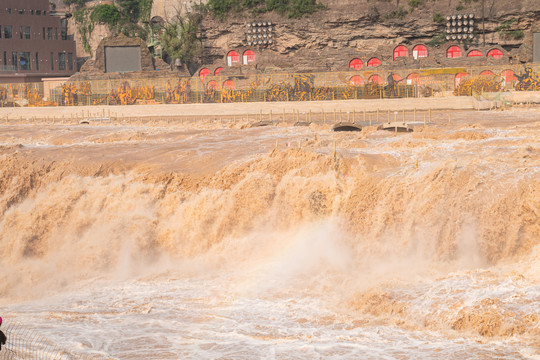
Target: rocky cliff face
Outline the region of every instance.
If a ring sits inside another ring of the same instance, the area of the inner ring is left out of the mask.
[[[227,51],[233,49],[243,51],[246,47],[245,36],[246,22],[256,20],[270,20],[276,24],[274,47],[258,51],[257,65],[260,69],[276,66],[280,68],[293,68],[297,70],[345,70],[351,58],[358,57],[365,62],[375,55],[390,67],[431,67],[446,66],[445,50],[452,44],[446,41],[437,43],[431,41],[445,32],[446,20],[439,22],[434,21],[435,13],[443,17],[454,14],[474,14],[480,20],[482,16],[482,0],[425,0],[415,7],[410,6],[414,1],[400,0],[325,0],[328,9],[298,20],[271,14],[253,15],[247,12],[230,18],[224,23],[209,16],[204,20],[202,34],[205,47],[203,63],[223,65]],[[474,42],[464,48],[475,48],[485,53],[495,47],[504,51],[505,58],[498,60],[512,63],[532,61],[532,31],[540,27],[540,7],[537,0],[506,2],[498,0],[485,0],[484,6],[485,22],[485,47],[481,21],[477,21],[477,36]],[[415,60],[411,57],[393,62],[393,49],[400,44],[405,44],[411,52],[413,44],[428,44],[430,55],[428,59]],[[452,65],[465,61],[469,64],[481,64],[495,60],[483,57],[476,59],[452,59]]]
[[[520,63],[532,61],[532,32],[540,30],[540,7],[537,0],[516,0],[512,2],[493,0],[484,0],[485,28],[485,47],[481,23],[477,22],[477,36],[474,43],[464,47],[464,52],[472,48],[481,50],[484,55],[495,46],[504,51],[505,57],[496,61],[485,57],[446,60],[445,52],[452,42],[433,42],[433,39],[444,34],[446,20],[439,22],[434,21],[434,15],[445,16],[460,13],[474,14],[479,20],[482,16],[482,0],[421,0],[419,5],[412,7],[417,1],[407,0],[321,0],[328,8],[303,19],[290,19],[274,13],[254,14],[247,12],[240,14],[231,14],[226,21],[220,21],[208,15],[202,23],[201,34],[204,49],[200,66],[214,67],[225,66],[227,51],[234,49],[241,53],[248,48],[245,33],[247,22],[257,20],[269,20],[276,24],[274,46],[263,49],[253,48],[257,57],[256,65],[235,69],[235,73],[283,70],[312,71],[346,70],[351,59],[357,57],[365,63],[372,57],[380,58],[387,68],[416,68],[469,65],[481,65],[492,62]],[[89,41],[93,53],[86,53],[73,20],[70,20],[70,33],[75,34],[78,46],[77,56],[82,57],[91,57],[102,39],[111,35],[106,26],[97,24]],[[400,44],[404,44],[411,50],[415,44],[428,44],[429,58],[415,60],[411,57],[393,61],[393,49]],[[152,15],[166,16],[166,9],[179,7],[170,4],[186,5],[187,0],[154,0]]]

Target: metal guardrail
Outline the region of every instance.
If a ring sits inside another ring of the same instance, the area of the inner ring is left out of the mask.
[[[528,64],[526,65],[499,65],[465,68],[410,69],[387,70],[374,68],[367,68],[342,72],[310,73],[287,73],[216,76],[210,75],[203,77],[196,76],[182,77],[175,76],[144,79],[122,79],[75,81],[51,81],[36,83],[12,84],[0,84],[0,106],[58,106],[157,104],[296,101],[432,97],[456,95],[471,95],[473,91],[480,92],[515,90],[540,90],[540,64]],[[526,87],[517,77],[526,73],[525,66],[531,69],[532,73]],[[476,78],[489,79],[475,82],[469,81]]]
[[[6,343],[0,351],[0,360],[61,360],[74,359],[72,356],[54,344],[44,336],[33,330],[24,327],[22,324],[4,319],[1,329],[7,337]]]

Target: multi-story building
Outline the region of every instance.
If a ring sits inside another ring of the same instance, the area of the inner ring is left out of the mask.
[[[50,11],[49,0],[0,0],[0,82],[5,83],[37,82],[44,78],[67,77],[77,72],[76,63],[75,41],[67,35],[67,19],[63,18]]]

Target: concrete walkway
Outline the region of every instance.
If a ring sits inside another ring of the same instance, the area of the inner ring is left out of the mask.
[[[257,114],[261,112],[266,115],[271,111],[277,115],[285,112],[290,114],[294,111],[319,113],[323,111],[328,112],[339,111],[348,112],[379,111],[426,110],[473,110],[473,97],[453,97],[386,99],[344,100],[334,101],[290,102],[267,102],[200,104],[139,105],[123,106],[91,106],[0,108],[0,119],[65,118],[134,117],[140,118],[151,117],[200,116],[246,114]]]

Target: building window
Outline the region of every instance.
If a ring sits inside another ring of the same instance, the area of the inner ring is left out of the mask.
[[[30,39],[31,30],[29,26],[25,27],[25,39]]]
[[[18,9],[18,13],[20,14],[24,14],[25,10],[23,9]]]
[[[218,76],[222,69],[223,71],[223,68],[221,67],[219,67],[215,69],[214,74],[216,76]]]
[[[58,30],[59,29],[55,28],[55,40],[58,40]]]
[[[471,50],[467,55],[467,57],[482,57],[483,55],[481,51],[477,50]]]
[[[67,19],[63,18],[65,19],[61,19],[61,33],[60,31],[61,36],[61,40],[66,40],[68,39],[67,35],[67,31],[68,23]]]
[[[73,55],[72,53],[68,53],[68,68],[69,70],[73,70],[74,69],[73,64]]]
[[[23,26],[20,26],[19,32],[20,38],[21,39],[23,39]]]
[[[2,30],[0,25],[0,38],[2,38]]]
[[[426,46],[422,45],[418,45],[413,48],[413,57],[414,59],[423,58],[427,58],[428,56],[428,50]]]
[[[54,71],[54,53],[52,52],[50,53],[51,67],[51,71]]]
[[[369,60],[367,64],[368,67],[376,67],[382,64],[381,60],[375,57]]]
[[[394,50],[394,60],[399,57],[408,57],[408,50],[405,46],[401,45],[398,45]]]
[[[52,27],[48,27],[47,30],[47,38],[48,40],[52,40]]]
[[[17,52],[12,52],[12,66],[13,70],[17,70]]]
[[[349,62],[349,68],[351,68],[355,70],[359,70],[363,67],[363,63],[362,60],[358,59],[359,58],[355,58]],[[363,81],[362,82],[363,84]]]
[[[453,46],[449,47],[446,53],[446,57],[449,58],[455,58],[462,57],[462,51],[460,47],[456,46]]]
[[[8,14],[11,14],[12,10],[13,9],[9,8],[7,10]]]
[[[66,54],[61,52],[62,53],[58,53],[59,63],[59,70],[65,70],[66,68]]]
[[[497,49],[491,49],[487,54],[487,58],[492,57],[496,59],[499,59],[503,57],[503,54],[501,50]]]
[[[227,62],[228,66],[231,66],[239,64],[240,60],[239,55],[235,50],[231,51],[227,54]]]
[[[45,29],[45,27],[42,28],[43,40],[45,40],[46,39],[45,34],[46,34]]]
[[[12,26],[8,25],[7,25],[5,26],[4,27],[4,38],[8,39],[12,38]]]
[[[36,10],[36,15],[41,15],[41,10]]]
[[[19,55],[20,69],[23,70],[31,70],[30,61],[30,52],[20,52]]]
[[[31,15],[34,15],[34,10],[31,10]]]
[[[251,50],[246,50],[243,55],[243,62],[245,65],[256,62],[255,61],[255,55],[253,51]]]
[[[36,70],[40,71],[39,70],[39,53],[36,52],[35,56]]]
[[[212,72],[209,69],[205,68],[204,68],[200,70],[199,75],[201,82],[204,82],[205,78]]]

